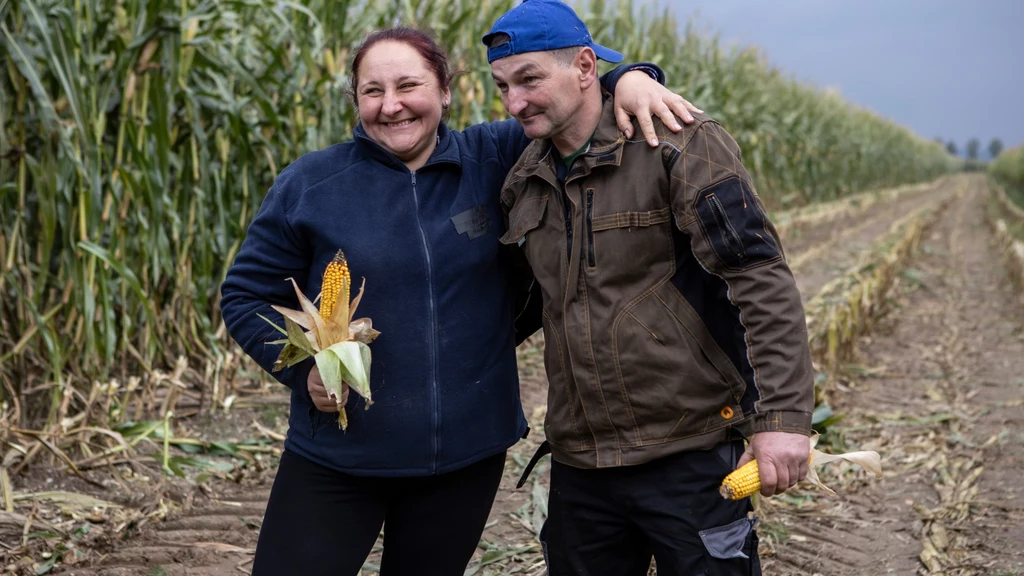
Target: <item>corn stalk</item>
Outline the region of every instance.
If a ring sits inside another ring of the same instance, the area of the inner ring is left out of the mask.
[[[1022,294],[1021,301],[1024,302],[1024,209],[1012,201],[1007,194],[1006,190],[994,179],[990,178],[988,184],[990,195],[987,217],[988,222],[1005,257],[1012,282]]]
[[[865,253],[868,257],[825,286],[807,304],[807,323],[810,336],[809,341],[815,361],[832,377],[838,374],[842,363],[853,355],[856,339],[870,330],[872,326],[887,310],[887,299],[896,285],[900,273],[915,252],[922,236],[937,220],[952,198],[945,198],[941,202],[925,206],[894,223],[887,234]],[[826,392],[822,387],[816,390],[816,399],[820,404]],[[961,194],[964,188],[962,182],[955,194]]]
[[[45,401],[22,402],[23,416],[45,421],[47,430],[68,414],[82,412],[94,381],[155,380],[159,370],[187,357],[207,403],[227,405],[234,396],[229,383],[257,375],[228,341],[219,313],[218,288],[274,175],[301,154],[347,139],[358,117],[346,92],[349,62],[358,43],[371,30],[405,21],[434,29],[463,74],[456,79],[450,125],[454,127],[505,117],[479,39],[514,0],[407,0],[400,2],[341,0],[214,2],[195,0],[0,0],[0,237],[0,373],[3,401],[32,394]],[[926,180],[951,169],[949,157],[937,146],[832,94],[801,85],[768,64],[755,49],[727,50],[716,37],[681,28],[669,10],[629,0],[594,0],[581,11],[599,41],[622,50],[628,60],[650,60],[664,67],[672,86],[725,124],[738,140],[764,199],[777,209],[841,198],[851,193]]]

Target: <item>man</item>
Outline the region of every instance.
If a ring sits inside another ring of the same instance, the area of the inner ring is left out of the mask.
[[[554,0],[527,0],[501,17],[483,39],[505,107],[533,140],[508,177],[501,196],[510,227],[501,242],[522,245],[541,290],[549,393],[545,431],[553,458],[548,520],[541,535],[551,576],[577,574],[618,576],[645,575],[653,554],[660,575],[760,574],[750,501],[722,500],[717,488],[728,472],[753,457],[759,462],[763,496],[782,493],[807,473],[813,380],[802,302],[774,229],[740,159],[738,145],[718,123],[703,115],[676,135],[658,123],[659,147],[624,138],[617,127],[610,94],[603,94],[597,80],[597,58],[617,63],[623,56],[597,44],[571,8]],[[745,451],[739,438],[755,434]]]

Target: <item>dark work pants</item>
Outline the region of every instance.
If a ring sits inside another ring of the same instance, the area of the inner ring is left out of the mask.
[[[733,470],[743,450],[743,442],[734,442],[711,450],[679,453],[637,466],[581,470],[556,462],[552,462],[548,517],[541,534],[550,576],[646,576],[653,554],[659,576],[757,576],[761,574],[757,551],[757,535],[747,514],[751,509],[750,500],[732,501],[723,499],[718,491],[722,479]]]
[[[506,454],[501,453],[459,470],[438,476],[405,478],[376,478],[351,476],[324,467],[285,450],[274,482],[258,541],[252,576],[351,576],[357,574],[371,550],[383,525],[385,534],[381,576],[462,576],[479,542],[502,476]]]

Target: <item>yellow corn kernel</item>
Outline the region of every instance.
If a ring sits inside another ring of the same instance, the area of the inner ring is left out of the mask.
[[[751,496],[760,490],[759,469],[756,459],[751,461],[742,466],[731,473],[724,479],[720,488],[720,493],[725,499],[738,500]]]
[[[319,312],[322,319],[328,320],[332,314],[339,297],[348,298],[351,282],[351,278],[345,257],[340,249],[324,271]]]

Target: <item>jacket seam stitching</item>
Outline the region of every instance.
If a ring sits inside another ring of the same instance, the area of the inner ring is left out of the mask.
[[[618,327],[627,315],[631,315],[630,311],[649,296],[657,291],[671,276],[662,279],[636,297],[620,310],[613,321],[611,329],[611,333],[613,337],[613,360],[616,370],[619,382],[621,392],[626,399],[627,407],[629,410],[638,445],[644,445],[644,441],[640,432],[638,423],[631,409],[624,381],[623,372],[619,356],[618,343]]]
[[[587,348],[589,352],[591,364],[594,370],[594,375],[596,379],[597,387],[611,430],[615,437],[616,448],[615,452],[616,456],[616,464],[621,466],[621,441],[610,412],[601,381],[599,370],[597,368],[596,358],[593,347],[592,325],[590,319],[590,312],[589,297],[587,287],[587,281],[582,282],[584,304],[586,312],[583,316],[586,320],[587,344]],[[580,266],[582,269],[583,263],[581,258]],[[594,445],[598,444],[596,437]]]
[[[565,382],[565,390],[567,398],[571,424],[577,440],[582,445],[581,437],[578,431],[571,398],[569,395],[569,384],[567,379]],[[555,333],[555,344],[559,359],[561,369],[564,376],[566,372],[563,352],[557,337],[557,333]],[[552,326],[552,332],[555,332],[554,324],[547,312],[542,310],[542,316],[547,319]]]

